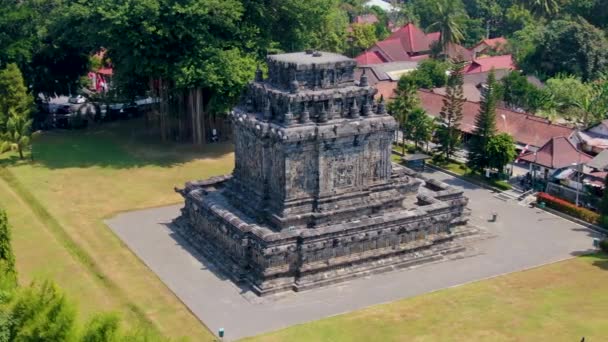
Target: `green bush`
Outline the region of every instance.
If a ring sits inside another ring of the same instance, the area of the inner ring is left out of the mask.
[[[605,238],[601,240],[599,244],[600,250],[604,252],[604,253],[608,253],[608,238]]]
[[[508,182],[504,181],[493,181],[492,184],[495,187],[501,190],[506,191],[504,190],[509,190],[512,188],[510,184]]]

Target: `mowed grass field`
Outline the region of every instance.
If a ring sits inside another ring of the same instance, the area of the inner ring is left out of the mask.
[[[423,295],[391,303],[371,307],[350,313],[287,328],[279,331],[248,339],[245,341],[333,341],[508,341],[558,341],[579,342],[584,335],[587,341],[608,341],[608,255],[581,257],[533,269]]]
[[[211,340],[213,336],[172,293],[103,223],[103,219],[122,211],[180,203],[181,197],[173,191],[175,186],[182,186],[187,180],[200,179],[231,172],[234,160],[231,144],[196,147],[174,144],[161,144],[138,133],[143,122],[122,122],[87,130],[47,132],[34,137],[34,162],[19,162],[12,156],[0,156],[0,202],[0,206],[7,209],[13,229],[13,239],[21,281],[26,283],[34,279],[53,278],[77,304],[85,319],[91,313],[101,311],[118,311],[132,327],[146,326],[170,337],[188,337],[193,341]]]

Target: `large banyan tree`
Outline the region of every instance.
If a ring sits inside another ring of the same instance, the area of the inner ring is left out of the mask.
[[[273,50],[284,51],[332,45],[332,41],[341,41],[335,36],[346,30],[327,24],[328,18],[335,20],[336,12],[340,13],[338,0],[145,0],[83,0],[72,6],[71,11],[82,16],[92,39],[107,49],[115,70],[116,82],[124,93],[140,93],[145,90],[153,92],[161,101],[150,117],[157,123],[162,140],[189,141],[204,145],[213,128],[223,131],[223,116],[235,103],[245,84],[253,78],[257,66],[266,53]]]

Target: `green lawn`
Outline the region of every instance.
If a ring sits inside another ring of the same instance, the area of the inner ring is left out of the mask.
[[[515,273],[386,304],[370,307],[362,310],[292,327],[246,340],[248,341],[400,341],[580,341],[584,335],[587,341],[605,341],[607,334],[608,316],[608,257],[603,255],[578,258],[526,271]]]
[[[233,153],[229,144],[208,146],[199,148],[174,144],[160,144],[138,132],[141,124],[132,121],[112,124],[84,131],[47,132],[36,137],[34,141],[34,163],[16,161],[14,156],[4,156],[0,163],[5,168],[0,168],[0,205],[7,208],[14,231],[14,241],[21,281],[28,282],[34,278],[47,277],[55,279],[79,305],[80,311],[88,314],[101,310],[119,311],[131,326],[147,325],[170,337],[188,336],[195,341],[212,339],[212,335],[144,264],[103,224],[102,220],[122,211],[166,205],[180,202],[181,197],[172,190],[189,180],[229,173],[233,166]]]
[[[472,172],[472,170],[464,164],[462,163],[451,160],[445,161],[434,161],[430,159],[428,163],[449,171],[468,179],[474,182],[479,182],[487,184],[501,190],[507,190],[511,189],[511,185],[507,182],[503,180],[489,179],[481,175]]]

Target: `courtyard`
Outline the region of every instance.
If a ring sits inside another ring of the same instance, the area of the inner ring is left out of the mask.
[[[230,340],[258,334],[363,308],[372,305],[389,302],[560,261],[591,252],[591,238],[597,236],[592,231],[543,211],[500,199],[492,192],[440,172],[428,171],[424,175],[464,189],[469,198],[472,211],[471,225],[483,228],[487,236],[481,240],[472,242],[468,253],[446,261],[354,280],[325,288],[312,290],[280,297],[259,299],[247,289],[239,288],[226,278],[170,229],[170,221],[179,215],[180,205],[125,213],[106,221],[110,227],[212,331],[224,328]],[[498,215],[498,222],[489,222],[490,214],[495,211]]]

